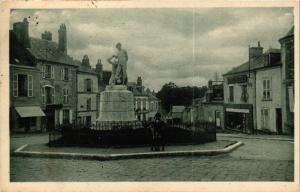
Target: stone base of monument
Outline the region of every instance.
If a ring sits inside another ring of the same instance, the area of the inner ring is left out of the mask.
[[[99,116],[97,120],[96,119],[96,124],[101,124],[109,122],[132,122],[136,121],[135,115],[134,112],[134,99],[132,91],[128,91],[126,86],[124,85],[112,85],[110,86],[106,86],[106,87],[105,91],[101,92],[100,99],[100,105]]]

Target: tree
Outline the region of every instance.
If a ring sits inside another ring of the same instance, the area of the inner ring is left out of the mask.
[[[178,87],[175,83],[172,82],[166,83],[156,95],[161,101],[162,108],[168,112],[170,111],[172,105],[182,105],[187,106],[192,104],[193,99],[197,98],[202,97],[204,96],[206,91],[207,91],[207,87],[205,86],[199,87],[193,86],[195,87],[186,86],[188,87]]]

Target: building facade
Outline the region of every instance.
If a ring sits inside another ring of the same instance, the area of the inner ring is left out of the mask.
[[[41,109],[40,96],[40,86],[39,82],[40,76],[40,70],[36,67],[36,63],[33,57],[28,50],[26,50],[20,42],[18,42],[17,38],[11,30],[10,32],[9,42],[10,46],[9,55],[10,68],[9,73],[10,71],[10,129],[11,133],[18,132],[24,132],[41,131],[41,123],[44,118],[45,114]]]
[[[127,86],[128,90],[133,92],[134,98],[135,115],[137,120],[142,121],[146,121],[154,117],[156,113],[160,111],[160,103],[158,98],[151,92],[147,88],[146,92],[142,82],[142,78],[138,76],[136,83],[134,82],[128,82]]]
[[[88,127],[92,125],[96,120],[98,116],[99,110],[99,94],[98,75],[96,71],[91,67],[88,56],[86,55],[85,55],[78,69],[77,74],[77,122],[83,125]]]
[[[209,81],[208,84],[208,89],[204,97],[202,98],[197,98],[193,100],[192,109],[193,114],[190,116],[193,116],[193,120],[196,122],[205,122],[214,123],[216,128],[223,129],[224,127],[224,106],[223,104],[224,102],[223,81],[217,80],[215,81]]]
[[[292,27],[288,33],[283,37],[279,40],[279,41],[281,45],[281,51],[282,73],[282,102],[283,128],[284,132],[285,132],[292,135],[294,134],[294,96],[295,98],[294,89],[295,84],[294,81],[294,27]]]
[[[25,18],[22,22],[13,23],[13,32],[16,34],[17,38],[22,44],[33,56],[36,62],[36,66],[40,73],[39,77],[40,87],[39,86],[40,94],[40,99],[41,107],[46,115],[41,125],[42,125],[41,130],[49,130],[53,129],[55,125],[72,123],[75,117],[76,111],[76,71],[78,66],[73,58],[67,55],[67,32],[66,27],[63,23],[58,30],[58,43],[52,41],[52,32],[45,31],[41,36],[42,39],[30,37],[28,23]]]
[[[263,131],[281,134],[283,133],[282,126],[282,118],[281,95],[281,64],[277,65],[272,63],[273,66],[266,66],[260,69],[256,69],[256,105],[257,125],[257,129]]]
[[[225,85],[224,83],[225,109],[225,128],[232,129],[242,132],[249,133],[264,132],[280,134],[285,133],[282,129],[281,89],[281,53],[279,49],[270,49],[263,53],[263,49],[258,42],[258,47],[251,47],[249,50],[249,60],[245,63],[233,69],[224,75]]]

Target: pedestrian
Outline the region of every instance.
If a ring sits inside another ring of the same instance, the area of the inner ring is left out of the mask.
[[[154,119],[154,125],[155,141],[155,149],[156,151],[160,151],[160,145],[163,152],[165,149],[165,137],[164,128],[164,124],[161,118],[161,114],[160,113],[156,113],[155,118],[154,116],[155,121]]]

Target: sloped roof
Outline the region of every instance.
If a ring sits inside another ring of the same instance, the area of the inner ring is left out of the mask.
[[[294,26],[291,27],[291,28],[285,36],[279,39],[280,42],[282,40],[289,37],[294,36]]]
[[[66,64],[76,66],[78,66],[78,63],[71,57],[66,54],[65,54],[58,50],[58,45],[56,42],[42,39],[31,37],[30,38],[30,43],[31,47],[27,49],[35,56],[36,59],[49,61],[52,62]]]
[[[88,73],[92,74],[97,75],[97,72],[92,69],[91,67],[85,66],[83,66],[80,62],[79,64],[78,71],[81,72]]]
[[[174,113],[182,113],[184,111],[185,107],[186,106],[172,106],[172,108],[171,112]]]
[[[238,66],[233,68],[233,69],[223,75],[228,75],[236,73],[249,71],[249,61],[246,62]],[[251,70],[259,68],[263,66],[263,57],[257,57],[253,59],[251,64],[250,69]]]
[[[151,93],[148,93],[148,95],[149,99],[154,100],[158,100],[158,98]]]
[[[272,53],[281,53],[280,49],[278,49],[270,48],[261,56],[256,57],[251,60],[250,71],[251,71],[262,68],[266,67],[265,64],[264,56],[267,54]],[[249,61],[246,62],[238,66],[233,68],[233,69],[228,72],[222,75],[228,75],[238,73],[245,72],[249,71]],[[280,65],[280,61],[276,62],[278,63],[272,64],[275,65]]]
[[[138,89],[134,88],[133,89],[132,91],[134,96],[148,96],[148,95],[144,90],[140,91]]]

